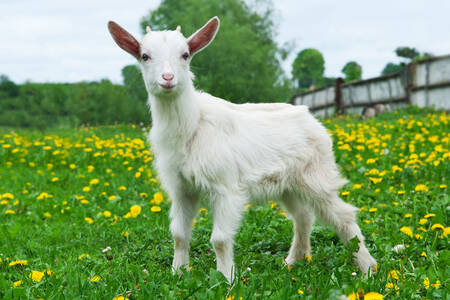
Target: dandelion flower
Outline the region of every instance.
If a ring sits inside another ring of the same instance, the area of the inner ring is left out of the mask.
[[[86,217],[85,220],[87,222],[90,224],[92,224],[94,222],[92,218]]]
[[[152,212],[160,212],[161,211],[161,207],[159,206],[152,206],[151,209]]]
[[[158,205],[162,203],[163,201],[163,194],[160,192],[158,192],[153,195],[153,199],[151,201],[152,204]]]
[[[432,225],[431,229],[435,230],[438,229],[444,230],[444,226],[440,224],[436,224]]]
[[[22,280],[18,280],[18,281],[13,282],[13,286],[16,287],[23,285],[22,284]]]
[[[404,226],[399,230],[403,233],[411,237],[413,237],[413,233],[411,228],[407,226]]]
[[[99,179],[92,179],[89,184],[91,185],[95,185],[99,183]]]
[[[434,213],[431,213],[427,214],[423,217],[426,218],[430,218],[435,216],[435,214]]]
[[[400,279],[399,278],[399,272],[396,270],[391,270],[388,274],[388,278],[392,278],[396,280]]]
[[[44,273],[39,271],[32,271],[29,276],[34,282],[40,282],[44,276]]]
[[[9,209],[5,211],[5,214],[15,214],[15,211],[14,211],[10,209]]]
[[[427,223],[428,220],[425,218],[421,218],[419,221],[420,226],[421,225],[425,225],[423,224]]]
[[[92,282],[97,282],[101,280],[101,277],[99,275],[95,275],[89,280]]]
[[[423,184],[420,184],[416,186],[415,189],[416,192],[428,192],[428,190],[429,190],[427,186]]]
[[[105,217],[110,217],[111,216],[111,212],[109,211],[104,211],[103,214]]]
[[[384,299],[382,295],[376,292],[370,292],[364,295],[364,300],[382,300]]]
[[[142,209],[141,206],[137,205],[133,205],[132,207],[131,205],[130,212],[132,217],[135,218],[140,214]]]
[[[20,260],[16,261],[13,261],[9,263],[9,266],[15,266],[17,265],[24,266],[28,265],[28,261],[26,260]]]
[[[405,213],[404,218],[411,218],[412,216],[412,214],[410,213],[406,214]]]
[[[423,282],[423,284],[426,290],[428,290],[430,286],[430,282],[428,277],[427,276]]]

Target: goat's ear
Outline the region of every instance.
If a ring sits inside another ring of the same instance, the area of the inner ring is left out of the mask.
[[[108,21],[108,27],[109,31],[117,45],[124,50],[132,55],[139,60],[140,58],[140,47],[139,43],[133,36],[120,26],[116,23],[112,21]]]
[[[216,15],[206,23],[203,27],[193,34],[187,39],[191,56],[195,54],[196,52],[200,51],[208,45],[214,38],[218,30],[220,23],[219,19]]]

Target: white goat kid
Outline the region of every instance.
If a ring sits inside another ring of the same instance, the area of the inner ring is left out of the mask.
[[[249,104],[237,105],[196,90],[193,85],[189,64],[192,57],[212,41],[219,27],[219,19],[214,17],[187,39],[182,35],[179,25],[175,31],[153,31],[148,27],[141,43],[113,21],[108,23],[109,30],[117,44],[136,58],[140,65],[148,93],[153,122],[150,138],[156,157],[156,167],[162,183],[172,202],[170,229],[174,239],[173,271],[178,271],[189,264],[189,244],[192,223],[200,196],[205,195],[210,198],[214,221],[211,239],[217,258],[217,268],[230,282],[234,276],[233,249],[234,236],[240,225],[242,213],[246,204],[253,200],[278,199],[286,208],[294,223],[294,238],[285,262],[289,266],[310,253],[310,235],[315,213],[323,223],[333,226],[345,243],[356,236],[360,242],[360,249],[354,255],[361,271],[366,274],[375,268],[376,263],[364,245],[364,238],[355,220],[356,208],[342,201],[338,196],[338,189],[346,182],[339,174],[332,150],[332,141],[327,131],[309,112],[306,106],[293,106],[286,104]]]

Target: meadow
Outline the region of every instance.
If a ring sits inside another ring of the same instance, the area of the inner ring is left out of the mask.
[[[195,219],[191,249],[191,269],[180,277],[171,274],[172,245],[168,217],[170,201],[160,186],[156,172],[152,168],[153,155],[146,139],[148,128],[126,125],[64,129],[48,129],[44,131],[0,128],[0,299],[147,299],[166,298],[187,299],[340,299],[344,296],[353,299],[449,299],[450,258],[448,217],[449,201],[447,182],[449,174],[449,116],[445,113],[411,107],[404,110],[394,111],[363,122],[355,116],[343,116],[323,121],[333,136],[336,158],[342,172],[351,182],[339,192],[344,200],[360,208],[358,220],[372,255],[378,260],[378,270],[371,278],[363,278],[351,260],[358,243],[342,244],[331,229],[316,223],[312,235],[312,256],[300,261],[290,270],[282,264],[292,239],[292,224],[277,202],[247,206],[244,221],[236,239],[235,256],[238,272],[237,280],[230,287],[222,275],[215,270],[215,255],[209,242],[212,220],[207,200],[203,201]]]

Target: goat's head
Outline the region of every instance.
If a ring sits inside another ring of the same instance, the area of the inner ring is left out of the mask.
[[[145,28],[147,32],[140,43],[128,32],[113,21],[108,22],[108,28],[113,38],[118,46],[135,57],[138,61],[141,67],[147,91],[152,94],[160,97],[177,95],[184,89],[186,85],[191,83],[192,75],[189,68],[189,64],[194,54],[200,51],[204,48],[214,39],[219,27],[219,21],[218,17],[214,17],[207,22],[204,26],[188,38],[184,38],[179,25],[175,31],[152,31],[149,27]]]

